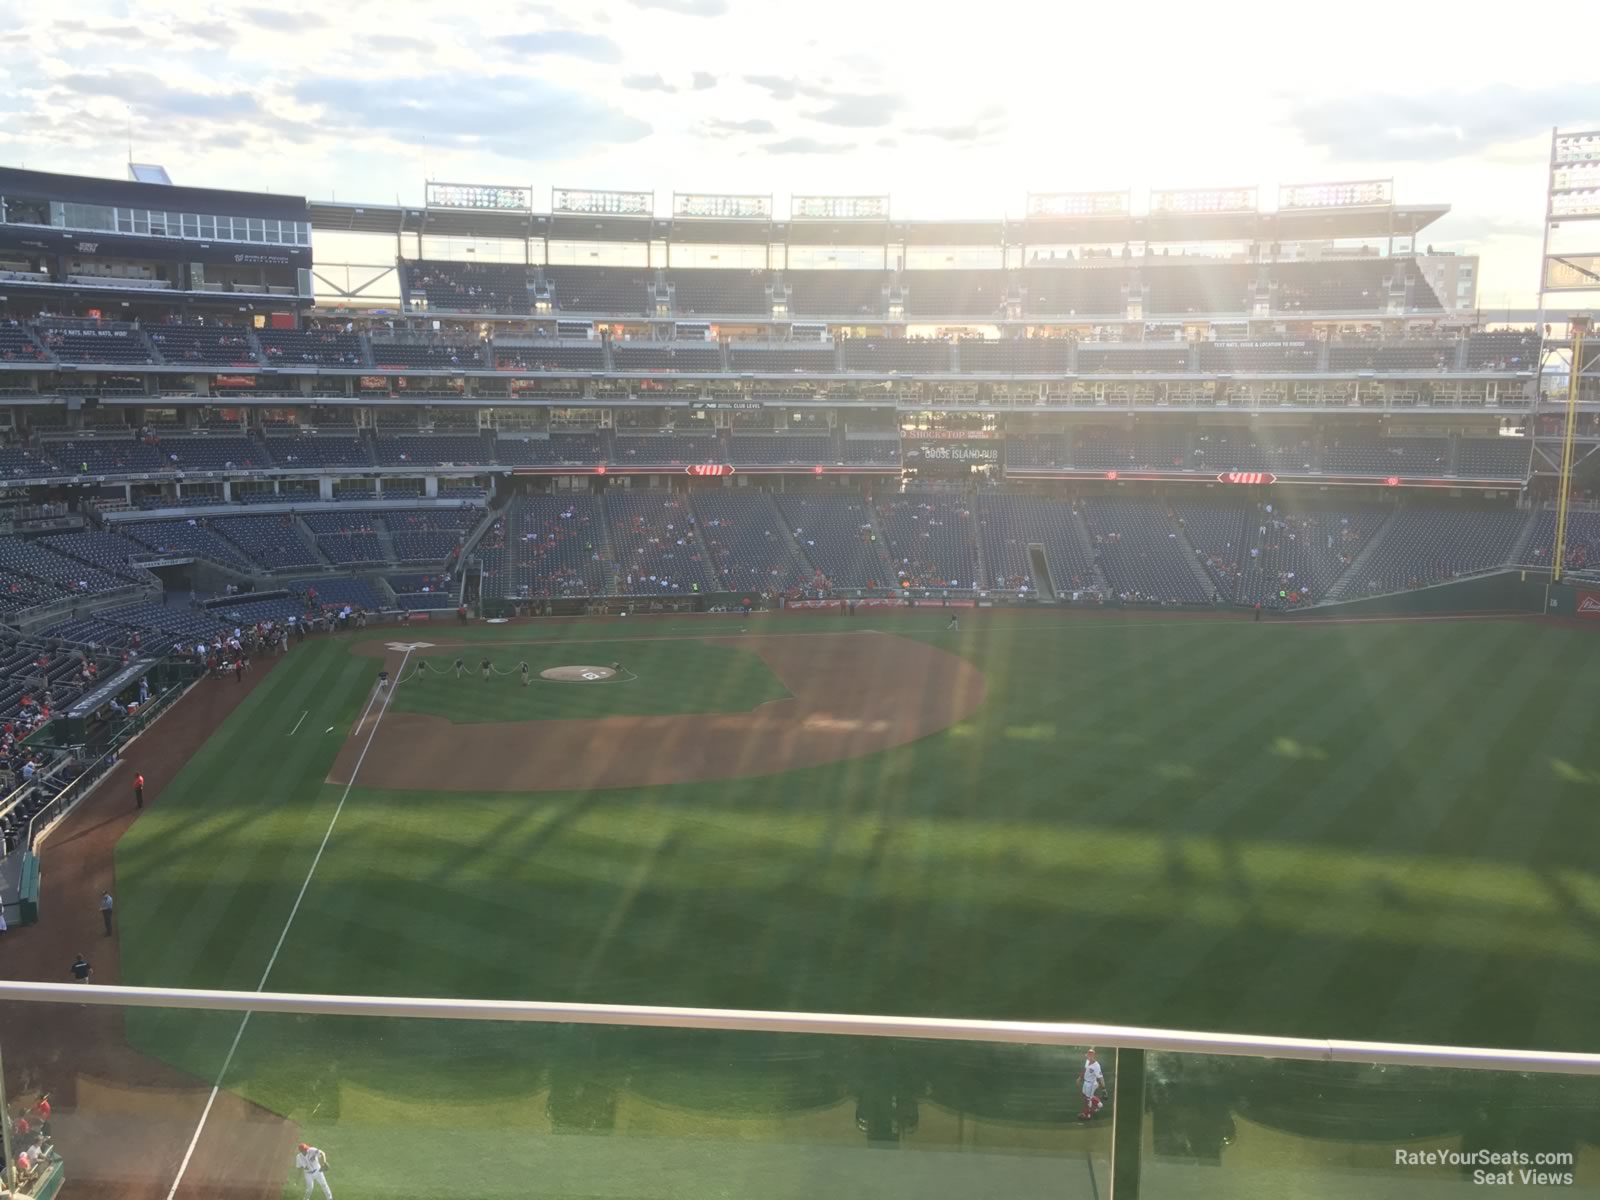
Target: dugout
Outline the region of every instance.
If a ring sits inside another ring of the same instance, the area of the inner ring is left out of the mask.
[[[158,664],[156,659],[140,658],[133,660],[114,674],[102,680],[72,703],[60,717],[61,725],[59,731],[52,728],[52,735],[57,744],[72,745],[89,744],[109,739],[111,729],[102,727],[114,724],[106,721],[102,713],[112,701],[124,692],[136,687],[140,679],[155,672]],[[151,678],[151,693],[154,697],[164,690],[158,673]]]

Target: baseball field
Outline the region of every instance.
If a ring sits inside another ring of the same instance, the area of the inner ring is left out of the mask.
[[[1314,623],[968,613],[957,631],[938,613],[606,620],[379,631],[307,642],[271,668],[121,837],[115,850],[121,980],[127,984],[1093,1021],[1257,1033],[1600,1050],[1600,721],[1594,704],[1600,637],[1519,619]],[[445,1195],[579,1197],[1094,1195],[1108,1129],[1075,1121],[1077,1052],[591,1029],[143,1012],[126,1017],[131,1049],[224,1095],[193,1141],[198,1162],[255,1137],[282,1168],[265,1192],[302,1187],[279,1150],[302,1138],[324,1148],[340,1199]],[[1153,1093],[1154,1154],[1229,1165],[1359,1167],[1412,1140],[1499,1136],[1588,1149],[1579,1184],[1599,1185],[1600,1098],[1586,1085],[1192,1060],[1162,1066]],[[201,1110],[174,1103],[176,1148],[191,1142]]]

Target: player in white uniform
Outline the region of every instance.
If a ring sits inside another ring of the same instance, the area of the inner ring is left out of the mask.
[[[326,1155],[319,1149],[304,1143],[299,1143],[295,1166],[303,1172],[305,1183],[304,1200],[309,1200],[315,1186],[319,1185],[326,1200],[332,1200],[332,1193],[325,1175],[327,1163]]]
[[[1078,1115],[1080,1120],[1089,1120],[1103,1107],[1103,1101],[1098,1094],[1103,1088],[1104,1073],[1094,1050],[1090,1049],[1086,1053],[1086,1060],[1078,1078],[1084,1101],[1083,1108]]]

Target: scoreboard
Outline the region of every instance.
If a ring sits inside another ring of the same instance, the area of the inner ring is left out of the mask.
[[[426,203],[428,207],[510,212],[532,212],[532,192],[530,188],[486,185],[443,183],[428,182],[426,186]]]

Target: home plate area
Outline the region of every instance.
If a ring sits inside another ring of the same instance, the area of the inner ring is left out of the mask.
[[[618,673],[612,667],[604,666],[560,666],[540,671],[540,678],[560,682],[599,682],[614,679]]]

